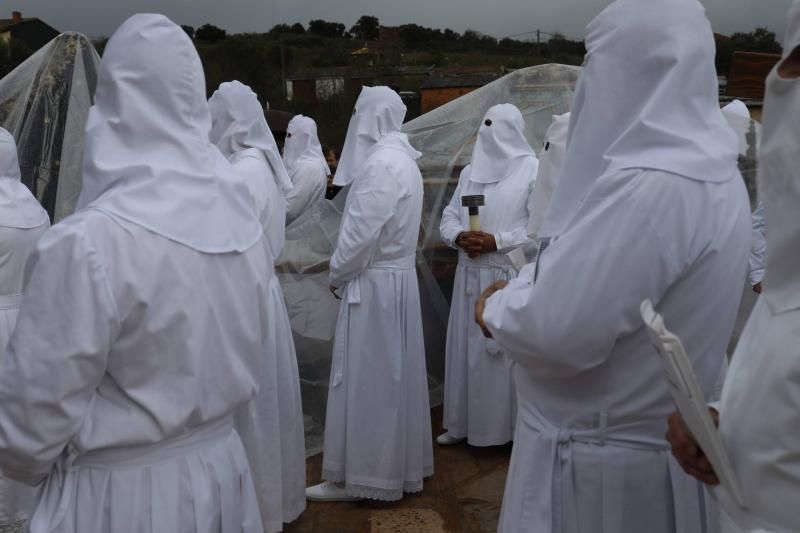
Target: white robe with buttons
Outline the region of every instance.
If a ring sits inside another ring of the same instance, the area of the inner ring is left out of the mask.
[[[459,233],[469,230],[468,209],[461,206],[461,197],[465,195],[484,195],[486,205],[479,212],[482,231],[495,235],[498,251],[472,260],[461,250],[455,279],[447,335],[444,412],[443,425],[452,436],[468,439],[469,444],[476,446],[488,446],[504,444],[512,440],[516,416],[516,394],[513,383],[512,363],[494,341],[485,339],[474,319],[474,303],[485,289],[496,281],[514,279],[517,273],[509,258],[505,254],[515,248],[533,244],[527,235],[529,219],[532,213],[533,192],[538,166],[537,160],[531,157],[511,175],[497,183],[485,184],[469,181],[469,166],[463,171],[457,188],[443,213],[440,230],[443,241],[453,248]]]
[[[39,239],[15,332],[0,365],[0,467],[7,476],[32,485],[43,483],[30,524],[31,533],[185,532],[262,533],[261,520],[245,452],[230,422],[235,412],[255,397],[263,343],[270,319],[269,287],[274,278],[268,246],[263,238],[244,253],[205,254],[90,207],[60,222]],[[178,450],[164,444],[189,437],[193,443]]]
[[[674,409],[660,363],[643,325],[639,309],[642,301],[649,297],[672,330],[682,338],[705,395],[710,396],[724,359],[746,274],[750,243],[749,201],[741,178],[717,184],[691,180],[661,171],[636,169],[607,174],[596,181],[571,225],[541,255],[536,282],[532,280],[533,267],[488,300],[484,318],[495,339],[516,362],[519,416],[500,523],[500,532],[700,533],[703,527],[702,486],[683,473],[672,458],[664,438],[667,417]]]
[[[379,500],[398,500],[407,492],[421,492],[424,478],[434,473],[425,353],[415,258],[423,198],[422,179],[410,147],[400,134],[390,134],[375,147],[349,192],[337,245],[330,267],[330,281],[342,297],[336,333],[327,408],[322,476],[328,481],[345,482],[351,494]]]

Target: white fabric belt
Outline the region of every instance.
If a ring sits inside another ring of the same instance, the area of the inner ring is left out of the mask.
[[[144,467],[179,458],[191,451],[230,436],[233,432],[233,417],[226,417],[221,420],[201,425],[180,436],[157,443],[147,445],[113,448],[88,452],[84,454],[73,453],[63,455],[52,469],[39,492],[37,502],[30,520],[30,531],[56,531],[68,508],[72,501],[78,478],[74,471],[79,468],[105,469],[110,470],[117,468]]]
[[[188,450],[194,449],[201,445],[227,437],[233,430],[233,420],[229,416],[218,421],[202,425],[182,435],[157,443],[147,445],[113,448],[91,451],[76,457],[72,465],[79,467],[104,468],[112,468],[120,466],[146,466],[165,461],[171,460],[185,455]]]
[[[344,288],[343,301],[344,305],[356,305],[361,303],[361,277],[365,271],[393,271],[400,272],[415,271],[416,254],[404,257],[374,262],[369,264],[364,271],[348,283]],[[336,329],[333,353],[332,373],[333,379],[331,386],[335,387],[342,383],[343,377],[346,347],[347,330],[349,329],[349,309],[340,314]]]
[[[648,451],[668,451],[668,444],[657,435],[663,435],[665,428],[664,419],[645,420],[612,426],[608,426],[608,415],[600,412],[594,427],[578,428],[564,428],[555,426],[531,406],[520,407],[518,422],[539,433],[540,437],[535,445],[538,449],[537,457],[551,456],[551,461],[543,461],[537,474],[552,490],[551,503],[549,507],[550,517],[543,520],[553,533],[578,530],[578,523],[566,525],[561,521],[577,520],[578,514],[574,473],[573,444],[580,443]],[[624,493],[619,487],[609,487],[603,494],[603,524],[594,531],[611,532],[619,531],[621,526],[617,524],[620,511],[625,508]],[[613,476],[604,472],[603,483],[610,483]]]
[[[415,264],[416,254],[399,258],[373,262],[366,267],[365,271],[407,271],[415,269]],[[361,300],[361,291],[360,280],[361,274],[349,282],[346,286],[343,301],[348,304],[358,304]]]
[[[22,300],[23,295],[21,294],[7,295],[0,295],[0,310],[11,309],[15,309],[20,307]]]

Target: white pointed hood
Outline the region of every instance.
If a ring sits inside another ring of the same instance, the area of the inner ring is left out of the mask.
[[[330,169],[323,154],[321,145],[318,138],[317,126],[314,120],[302,115],[297,115],[291,119],[288,125],[286,138],[284,146],[284,163],[289,173],[293,172],[299,162],[309,162],[320,168],[326,175],[330,175]]]
[[[372,150],[381,140],[390,135],[400,136],[391,143],[399,146],[405,137],[405,144],[408,144],[407,137],[400,132],[407,109],[399,95],[388,87],[364,87],[356,103],[350,123],[334,181],[337,186],[348,186],[358,175]],[[408,149],[413,152],[409,144]]]
[[[248,149],[255,149],[261,151],[272,171],[273,177],[279,188],[284,194],[293,188],[272,132],[269,128],[261,105],[256,94],[247,86],[237,81],[222,83],[208,101],[212,119],[210,139],[229,160],[236,154]]]
[[[0,128],[0,227],[27,229],[39,227],[49,221],[48,215],[26,186],[21,183],[21,175],[16,144],[14,138],[7,130]]]
[[[570,113],[553,116],[553,120],[545,135],[543,149],[540,155],[537,177],[534,189],[534,198],[527,231],[528,235],[533,238],[537,237],[548,207],[557,184],[565,159],[570,117]]]
[[[262,232],[245,183],[209,140],[211,120],[205,94],[205,81],[201,62],[192,42],[181,28],[162,15],[136,15],[127,20],[109,40],[101,63],[94,105],[89,113],[85,144],[83,187],[78,206],[97,209],[204,253],[223,253],[247,250],[261,238]]]
[[[566,162],[540,234],[547,237],[558,236],[570,222],[595,181],[603,174],[631,168],[655,169],[698,181],[724,182],[737,175],[736,141],[719,108],[713,34],[701,4],[696,0],[616,0],[587,26],[586,61],[577,86],[571,112],[571,121]]]
[[[768,76],[763,118],[763,130],[759,156],[759,188],[765,209],[768,228],[766,235],[767,247],[766,274],[764,281],[764,296],[774,312],[784,312],[800,308],[800,275],[798,269],[800,253],[800,224],[797,219],[800,208],[800,78],[786,79],[779,74],[780,67],[794,51],[792,61],[800,63],[800,2],[795,2],[790,11],[783,60]]]
[[[517,107],[511,104],[501,104],[491,107],[487,112],[479,129],[475,146],[472,153],[471,162],[467,170],[467,179],[474,182],[485,184],[498,182],[513,174],[529,158],[537,159],[535,153],[528,143],[525,137],[525,124],[523,116]]]

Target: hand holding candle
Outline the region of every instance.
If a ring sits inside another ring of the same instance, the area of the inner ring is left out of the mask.
[[[471,232],[476,232],[481,230],[479,214],[479,208],[485,205],[485,197],[482,195],[469,195],[467,196],[462,196],[462,206],[468,208],[469,216],[469,228]]]

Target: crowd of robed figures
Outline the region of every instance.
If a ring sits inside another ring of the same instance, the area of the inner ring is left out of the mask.
[[[330,262],[331,293],[341,301],[332,356],[321,484],[306,489],[302,414],[296,357],[286,308],[273,265],[283,246],[285,225],[325,196],[327,167],[311,118],[294,119],[281,157],[254,92],[237,82],[223,84],[207,103],[200,59],[182,29],[160,15],[137,15],[123,24],[107,45],[87,126],[82,195],[77,212],[51,228],[46,214],[20,183],[13,138],[0,131],[3,344],[11,338],[0,365],[0,458],[3,510],[30,509],[31,532],[278,532],[313,500],[397,499],[422,489],[434,466],[422,324],[415,263],[423,190],[416,150],[401,131],[406,109],[397,93],[385,87],[364,88],[357,100],[334,182],[349,187],[336,248]],[[760,206],[751,222],[749,199],[737,166],[739,135],[724,117],[742,108],[719,109],[711,28],[697,0],[615,1],[587,27],[587,56],[569,115],[554,117],[540,161],[525,139],[523,114],[510,103],[490,108],[477,133],[473,156],[441,218],[441,236],[460,252],[447,338],[444,427],[438,443],[487,446],[514,441],[499,527],[500,532],[603,532],[798,531],[800,523],[791,505],[800,494],[800,469],[792,430],[800,412],[795,388],[798,292],[795,261],[800,233],[792,217],[800,196],[797,77],[800,72],[800,4],[791,10],[785,53],[768,80],[759,163]],[[658,360],[638,311],[648,298],[683,341],[707,399],[725,379],[718,412],[720,432],[749,506],[741,509],[718,484],[715,474],[674,410]],[[761,295],[728,370],[726,349],[748,270]],[[479,228],[471,227],[461,197],[483,195]],[[537,261],[526,265],[523,259],[538,248]],[[35,495],[17,483],[37,486]]]

